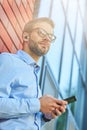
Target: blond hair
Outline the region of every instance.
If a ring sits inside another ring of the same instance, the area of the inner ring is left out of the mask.
[[[23,31],[24,32],[28,32],[28,33],[33,29],[34,25],[38,24],[36,23],[41,23],[45,22],[51,25],[53,29],[54,27],[54,23],[51,19],[46,17],[41,17],[43,18],[37,18],[32,20],[25,24]]]

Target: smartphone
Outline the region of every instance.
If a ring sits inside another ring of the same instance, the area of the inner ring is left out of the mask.
[[[75,102],[77,100],[75,96],[71,96],[71,97],[64,99],[62,99],[68,102],[68,104]]]

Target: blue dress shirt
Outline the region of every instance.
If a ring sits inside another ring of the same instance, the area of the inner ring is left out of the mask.
[[[31,57],[25,52],[21,50],[19,50],[16,54],[4,53],[0,54],[0,130],[40,130],[41,126],[41,118],[42,114],[40,111],[40,102],[38,98],[42,95],[38,86],[38,79],[37,74],[39,70],[39,67]]]

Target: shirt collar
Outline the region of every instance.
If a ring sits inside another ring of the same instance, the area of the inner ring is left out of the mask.
[[[16,54],[21,58],[19,59],[21,59],[28,64],[32,65],[35,69],[36,67],[38,71],[40,68],[39,66],[31,56],[24,51],[22,50],[18,50]]]

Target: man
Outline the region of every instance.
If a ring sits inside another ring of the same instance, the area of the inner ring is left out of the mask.
[[[46,122],[60,115],[64,112],[66,108],[67,102],[62,100],[59,100],[49,95],[47,95],[41,96],[40,88],[38,86],[38,78],[37,74],[39,70],[39,67],[37,63],[40,57],[46,54],[50,48],[51,42],[56,39],[55,38],[54,33],[53,35],[54,24],[52,20],[48,18],[39,18],[31,21],[26,24],[24,28],[22,38],[23,36],[23,50],[19,50],[16,54],[4,53],[0,54],[0,130],[40,130],[42,121]]]

